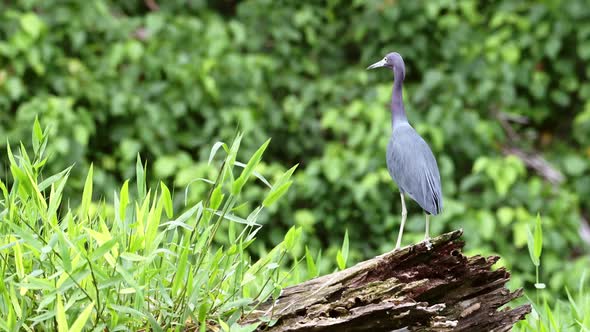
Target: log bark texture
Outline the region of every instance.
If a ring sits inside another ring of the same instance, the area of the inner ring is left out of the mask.
[[[503,268],[491,269],[500,257],[464,256],[461,251],[464,243],[459,239],[463,232],[459,230],[431,239],[431,246],[424,242],[402,248],[360,263],[347,269],[327,275],[284,289],[277,301],[263,303],[244,323],[257,321],[262,317],[271,317],[276,323],[271,326],[261,325],[258,330],[271,332],[352,331],[508,331],[531,310],[530,305],[523,305],[516,308],[499,308],[523,294],[522,288],[511,293],[505,286],[511,275]]]

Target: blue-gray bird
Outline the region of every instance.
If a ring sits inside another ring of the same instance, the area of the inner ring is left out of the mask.
[[[400,54],[393,52],[388,54],[381,60],[366,68],[371,69],[383,67],[391,69],[394,75],[394,82],[391,102],[392,124],[392,134],[387,147],[386,161],[389,173],[400,189],[400,193],[402,206],[401,223],[396,245],[396,249],[400,248],[403,231],[407,215],[404,194],[406,194],[420,205],[424,211],[426,216],[425,233],[425,240],[429,246],[429,216],[441,213],[443,207],[440,176],[436,160],[429,146],[408,122],[404,107],[402,95],[402,87],[405,75],[405,67],[404,62]]]

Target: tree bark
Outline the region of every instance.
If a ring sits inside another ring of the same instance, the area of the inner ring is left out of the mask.
[[[264,317],[275,324],[264,323],[258,329],[271,332],[350,331],[508,331],[531,310],[530,304],[526,304],[513,309],[500,307],[523,294],[522,288],[512,292],[504,286],[511,275],[503,268],[491,269],[500,257],[464,256],[461,251],[464,243],[460,240],[462,229],[432,239],[429,246],[424,242],[402,248],[360,263],[350,268],[317,278],[285,289],[277,300],[264,303],[243,322],[250,323],[255,322]]]

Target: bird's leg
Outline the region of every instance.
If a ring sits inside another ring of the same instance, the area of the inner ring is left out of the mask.
[[[425,236],[424,240],[429,251],[432,247],[432,245],[430,241],[429,230],[429,223],[430,215],[427,213],[425,213]]]
[[[425,223],[425,240],[429,240],[430,239],[429,232],[429,214],[425,213],[425,218],[426,216]]]
[[[399,249],[401,245],[401,241],[404,227],[407,215],[407,212],[405,203],[404,194],[400,193],[402,207],[402,211],[401,218],[402,218],[400,228],[396,245],[395,250]]]

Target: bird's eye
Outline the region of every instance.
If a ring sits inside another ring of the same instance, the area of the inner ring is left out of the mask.
[[[386,56],[383,60],[386,62],[387,62],[387,58]]]

